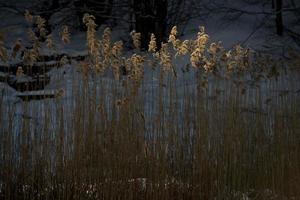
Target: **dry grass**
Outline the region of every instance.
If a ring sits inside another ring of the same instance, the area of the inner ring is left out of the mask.
[[[150,55],[140,52],[127,57],[122,56],[122,42],[117,42],[112,44],[110,40],[110,30],[106,29],[101,40],[95,39],[95,30],[94,17],[86,14],[84,20],[88,28],[87,43],[89,55],[78,66],[80,73],[74,72],[72,76],[72,87],[68,99],[61,95],[55,99],[17,105],[6,100],[4,93],[0,97],[0,199],[248,199],[300,199],[300,117],[299,92],[297,86],[299,79],[299,72],[295,70],[284,73],[272,58],[258,56],[238,45],[228,52],[218,43],[208,44],[208,38],[202,26],[195,40],[181,41],[176,38],[176,28],[172,29],[168,44],[161,44],[162,48],[157,51],[154,34],[149,45]],[[33,49],[29,51],[27,58],[29,63],[34,63],[39,54],[38,38],[33,38]],[[192,68],[177,66],[173,64],[174,56],[189,56]],[[71,42],[68,28],[64,27],[61,35],[64,43]],[[117,80],[106,79],[102,74],[110,70]],[[135,48],[139,49],[138,33],[132,32]],[[119,74],[119,70],[123,65],[127,73],[124,77]],[[148,81],[146,71],[151,76],[159,81]],[[54,45],[51,37],[44,36],[48,38],[49,48]],[[26,17],[31,23],[34,19],[27,11]],[[37,18],[42,30],[44,22],[41,18]],[[2,48],[1,52],[8,51]]]

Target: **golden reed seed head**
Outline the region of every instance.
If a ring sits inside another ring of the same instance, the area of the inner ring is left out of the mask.
[[[111,51],[111,55],[113,56],[110,56],[111,65],[115,80],[119,80],[120,74],[120,68],[123,63],[123,58],[120,56],[122,55],[123,43],[122,41],[118,41],[114,43],[112,48]]]
[[[209,37],[207,34],[202,34],[198,36],[196,42],[196,44],[197,48],[201,49],[201,52],[203,52],[208,41]]]
[[[173,48],[176,52],[175,57],[179,55],[179,56],[186,55],[189,51],[190,41],[188,40],[186,40],[182,42],[178,39],[176,37],[178,33],[177,28],[178,27],[174,26],[171,31],[170,33],[168,42],[171,42],[173,46]]]
[[[110,38],[111,30],[110,28],[106,28],[103,33],[101,42],[100,40],[99,42],[99,46],[96,51],[101,50],[101,54],[103,58],[103,64],[105,65],[109,65],[110,61],[111,53],[111,40]],[[115,47],[115,52],[115,53],[119,53],[116,50],[120,47]],[[115,44],[120,46],[120,43]]]
[[[102,62],[97,59],[95,66],[96,73],[103,73],[105,70],[105,66]]]
[[[205,47],[208,41],[208,37],[209,38],[207,34],[205,34],[205,30],[203,26],[200,26],[199,28],[199,32],[197,34],[197,38],[194,42],[194,49],[191,54],[190,60],[192,67],[197,68],[199,67],[199,64],[201,60],[202,54],[204,53]]]
[[[107,49],[110,45],[111,38],[110,40],[111,33],[111,29],[108,27],[104,29],[102,37],[102,44],[105,45],[106,45]],[[106,53],[108,53],[107,51]]]
[[[154,34],[152,32],[150,40],[148,47],[148,52],[155,53],[156,51],[157,46],[156,42],[156,38]]]
[[[4,41],[3,43],[4,37],[4,33],[0,31],[0,60],[4,62],[7,62],[8,60],[8,56],[6,48],[4,46]]]
[[[201,56],[202,56],[201,53],[200,49],[198,48],[197,48],[191,53],[190,60],[192,67],[197,68],[198,68]]]
[[[91,21],[95,21],[96,18],[94,16],[87,13],[85,13],[83,17],[83,23],[86,24],[87,24]]]
[[[243,49],[240,44],[235,44],[237,45],[234,45],[233,49],[237,55],[239,55],[243,53]]]
[[[174,35],[176,38],[178,31],[177,30],[177,26],[173,26],[173,29],[172,27],[170,35]]]
[[[205,27],[203,26],[199,26],[199,30],[198,34],[204,34],[205,32]]]
[[[137,33],[134,29],[130,34],[132,38],[133,42],[134,48],[139,49],[140,49],[141,43],[141,33]]]
[[[36,54],[39,55],[39,51],[41,47],[40,44],[41,43],[37,40],[33,42],[33,52],[34,50]]]
[[[7,62],[8,60],[8,54],[6,48],[4,47],[0,44],[0,60],[4,62]]]
[[[176,38],[178,31],[177,33],[177,28],[178,27],[174,26],[171,31],[169,37],[168,42],[172,43],[173,47],[174,50],[178,51],[178,48],[179,50],[181,44],[180,40]]]
[[[142,66],[142,65],[144,61],[144,59],[141,55],[133,54],[131,58],[131,62],[133,66],[134,67],[138,67]]]
[[[45,28],[46,24],[46,20],[40,16],[37,16],[36,19],[36,24],[39,30],[40,29]]]
[[[87,44],[89,51],[90,54],[97,54],[97,50],[98,46],[97,45],[97,41],[95,37],[96,29],[97,26],[94,20],[95,20],[95,18],[94,16],[87,13],[85,13],[83,19],[83,23],[86,25],[87,29]]]
[[[60,33],[61,39],[64,44],[69,44],[70,42],[70,34],[69,27],[65,25],[64,24],[62,31]]]
[[[103,39],[110,39],[111,29],[108,27],[104,29],[103,34]]]
[[[21,76],[25,73],[24,72],[21,66],[20,65],[17,69],[16,74],[17,77]]]
[[[185,40],[179,45],[177,46],[179,46],[177,50],[177,52],[175,56],[179,55],[180,56],[186,55],[189,51],[189,45],[190,41],[189,40]]]
[[[216,55],[217,53],[218,47],[216,43],[211,43],[207,51],[208,53],[212,55]]]
[[[96,30],[97,25],[94,20],[90,19],[86,24],[88,32],[88,33],[93,34],[97,31]]]
[[[45,26],[46,28],[46,20],[40,16],[38,15],[36,18],[36,22],[35,22],[38,28],[40,33],[40,37],[42,38],[46,37],[47,32]]]
[[[33,21],[33,17],[27,9],[26,9],[24,14],[26,22],[28,23],[32,23]]]
[[[114,43],[112,48],[111,52],[114,57],[120,57],[122,53],[123,47],[123,43],[122,41],[118,41]]]
[[[161,64],[163,68],[163,71],[168,72],[172,70],[172,64],[170,55],[166,54],[162,54],[161,57]]]
[[[144,71],[143,67],[144,61],[144,57],[140,56],[142,55],[133,54],[130,58],[130,79],[131,79],[137,82],[141,80],[143,77]],[[127,65],[129,64],[128,62]]]
[[[206,73],[207,73],[213,70],[213,69],[215,65],[215,61],[213,60],[209,60],[205,57],[203,57],[203,61],[204,63],[203,67]]]
[[[168,72],[168,71],[172,70],[172,64],[170,55],[168,51],[168,43],[162,43],[160,51],[160,63],[162,66],[164,72]]]
[[[132,67],[131,58],[126,58],[128,59],[124,58],[123,59],[126,72],[130,72]]]
[[[43,27],[39,30],[40,34],[40,38],[45,38],[47,34],[47,30]]]
[[[175,35],[171,35],[170,33],[169,37],[168,42],[175,43],[176,39],[176,36]]]
[[[205,49],[205,47],[208,41],[209,37],[206,33],[205,35],[205,28],[202,26],[199,27],[199,32],[197,34],[197,38],[195,42],[195,48],[198,48],[200,51],[200,53],[203,53]]]
[[[49,49],[53,49],[54,47],[54,43],[53,38],[51,34],[49,34],[46,38],[46,42],[45,40],[46,44],[46,47]]]
[[[36,49],[31,49],[26,51],[25,50],[23,57],[23,61],[31,66],[33,66],[33,65],[36,61],[37,63],[38,53]]]
[[[220,60],[224,62],[227,62],[228,58],[229,58],[228,53],[229,52],[223,51],[221,54]]]
[[[66,65],[69,61],[66,55],[64,55],[60,60],[59,62],[60,66]]]
[[[38,39],[35,34],[31,28],[29,28],[27,32],[27,35],[30,42],[33,42],[38,40]]]
[[[12,57],[15,58],[19,51],[22,47],[22,40],[20,39],[18,39],[15,43],[12,49]]]

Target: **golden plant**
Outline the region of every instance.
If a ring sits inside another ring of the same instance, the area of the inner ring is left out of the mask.
[[[131,70],[131,64],[132,66],[131,62],[131,58],[130,57],[126,59],[127,58],[123,57],[123,61],[126,72],[130,72]]]
[[[0,58],[3,62],[7,62],[8,60],[8,54],[6,48],[4,46],[3,38],[0,37]]]
[[[24,51],[23,60],[26,63],[31,66],[33,66],[35,62],[36,64],[38,57],[39,56],[37,51],[35,49],[32,49]]]
[[[123,46],[123,42],[122,41],[118,41],[114,43],[111,50],[112,57],[111,58],[111,65],[114,76],[116,80],[119,80],[120,74],[120,68],[122,64],[123,61],[121,57],[122,53]]]
[[[23,69],[20,65],[17,69],[16,74],[17,77],[19,77],[23,75],[24,73]]]
[[[197,38],[193,43],[192,48],[192,52],[190,58],[191,65],[195,68],[198,68],[202,57],[205,50],[206,45],[208,41],[209,36],[206,34],[205,33],[205,28],[202,26],[199,27],[199,31],[197,34]]]
[[[192,67],[197,68],[198,68],[201,56],[201,53],[199,49],[197,47],[191,54],[190,58],[190,62],[192,66]]]
[[[99,60],[97,60],[97,62],[95,64],[95,69],[97,73],[103,73],[105,69],[105,65],[103,64],[104,63]]]
[[[109,28],[105,28],[105,29],[102,36],[102,40],[100,41],[100,45],[102,49],[102,54],[104,59],[103,60],[104,64],[108,65],[109,63],[111,52],[111,38],[110,40],[111,29]],[[120,43],[119,44],[120,46]]]
[[[61,39],[62,40],[64,44],[69,44],[70,42],[70,34],[69,27],[65,25],[60,33]]]
[[[45,37],[46,37],[47,32],[45,26],[46,28],[46,20],[40,16],[37,16],[36,19],[36,24],[38,28],[40,35],[40,37],[44,38]]]
[[[32,23],[33,21],[33,16],[30,14],[29,10],[25,10],[25,15],[24,13],[25,19],[27,22],[28,23]]]
[[[20,39],[18,39],[13,46],[12,51],[12,57],[15,58],[17,54],[22,47],[22,40]]]
[[[176,52],[175,57],[179,56],[183,56],[187,54],[189,52],[190,46],[190,42],[189,40],[185,40],[182,42],[178,39],[177,38],[178,31],[177,30],[177,26],[174,26],[171,30],[169,37],[168,42],[172,43],[173,48]]]
[[[172,63],[170,53],[168,51],[168,44],[166,43],[162,43],[161,46],[161,48],[159,52],[160,63],[162,66],[162,68],[164,72],[168,72],[172,70]]]
[[[141,45],[141,33],[139,33],[134,30],[130,33],[130,34],[132,38],[133,42],[134,48],[139,49],[140,49]]]
[[[174,26],[171,30],[169,37],[168,43],[169,42],[171,42],[173,46],[174,50],[177,50],[178,49],[180,44],[180,39],[179,41],[176,37],[178,32],[177,30],[177,26]]]
[[[3,62],[7,62],[8,58],[7,50],[2,46],[0,44],[0,58]]]
[[[31,28],[29,28],[27,32],[27,36],[30,42],[33,42],[38,40],[38,39],[35,34]]]
[[[50,35],[47,35],[46,39],[45,43],[46,41],[46,47],[49,49],[53,49],[54,47],[54,43],[53,39],[52,34],[48,34]]]
[[[143,66],[144,62],[144,57],[140,56],[142,55],[133,54],[126,63],[125,66],[129,73],[129,78],[137,82],[140,82],[142,79],[144,74],[144,70]]]
[[[66,55],[64,55],[59,61],[59,63],[61,66],[66,65],[69,61]]]
[[[155,35],[152,33],[151,36],[150,41],[148,47],[148,52],[155,53],[157,48],[156,39]]]
[[[122,54],[123,47],[123,43],[122,41],[118,41],[114,43],[111,51],[112,55],[113,56],[117,58],[121,56]]]
[[[87,45],[89,49],[89,51],[92,55],[95,50],[96,41],[95,37],[96,29],[97,26],[94,20],[95,20],[95,17],[92,15],[85,13],[83,19],[83,23],[86,25],[87,29]]]
[[[189,48],[190,44],[190,41],[188,40],[184,40],[183,42],[178,45],[177,51],[175,55],[175,58],[178,54],[179,56],[183,56],[187,54],[188,54],[190,47]]]
[[[207,51],[208,51],[209,54],[213,56],[216,55],[219,48],[219,44],[218,44],[214,42],[212,43],[211,43]]]
[[[210,60],[205,57],[203,57],[203,61],[204,63],[203,67],[206,73],[211,72],[213,69],[216,63],[215,60]]]

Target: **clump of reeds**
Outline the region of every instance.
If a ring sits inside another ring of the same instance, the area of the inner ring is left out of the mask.
[[[300,177],[299,94],[295,80],[299,80],[299,76],[288,70],[289,79],[283,74],[275,61],[237,45],[226,51],[218,41],[210,43],[204,27],[200,27],[195,39],[181,41],[177,36],[177,27],[172,28],[168,42],[160,44],[161,48],[157,48],[155,35],[151,34],[148,52],[150,56],[140,52],[140,34],[136,32],[131,33],[134,49],[133,55],[123,56],[123,41],[111,41],[111,29],[105,29],[101,39],[96,38],[96,26],[93,15],[85,14],[83,21],[87,27],[87,43],[88,55],[78,63],[79,73],[73,72],[72,91],[60,90],[55,100],[20,104],[21,116],[18,110],[17,104],[6,101],[4,95],[0,92],[0,199],[296,199],[300,197],[299,189]],[[25,51],[23,60],[31,66],[39,59],[41,42],[33,32],[29,31],[29,38],[33,49]],[[28,23],[36,23],[49,50],[55,46],[52,36],[45,33],[44,27],[45,21],[40,17],[34,17],[27,11],[25,16]],[[177,66],[173,59],[184,56],[189,58],[192,69],[179,74],[182,66]],[[157,66],[152,69],[152,78],[159,80],[159,85],[155,81],[148,83],[146,73],[149,61]],[[10,57],[0,38],[0,59],[7,61]],[[65,26],[60,34],[63,43],[70,43],[69,29]],[[67,57],[62,57],[59,62],[62,67],[69,62]],[[114,80],[105,77],[105,70],[112,72]],[[280,91],[283,84],[290,91]],[[63,99],[65,93],[71,93],[71,97]],[[22,67],[16,73],[23,74]],[[10,56],[18,57],[17,51]],[[126,75],[120,73],[124,67]]]

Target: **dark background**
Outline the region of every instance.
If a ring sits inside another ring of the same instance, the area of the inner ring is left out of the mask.
[[[134,30],[142,34],[142,47],[146,49],[151,33],[155,33],[158,43],[165,40],[172,26],[177,25],[182,36],[186,33],[186,28],[193,25],[192,21],[196,21],[200,24],[209,25],[208,31],[215,32],[240,20],[243,23],[248,23],[251,28],[243,37],[245,42],[254,37],[260,37],[259,34],[260,29],[266,30],[277,40],[281,40],[280,37],[289,38],[288,43],[294,42],[298,47],[300,43],[300,3],[295,0],[227,0],[159,0],[87,0],[83,1],[79,0],[55,0],[39,1],[35,0],[27,1],[23,0],[9,1],[0,0],[0,12],[3,19],[0,25],[2,29],[16,25],[10,22],[10,18],[23,15],[26,8],[36,15],[40,15],[48,21],[47,27],[48,33],[65,24],[71,26],[73,31],[82,31],[86,30],[81,20],[85,12],[95,16],[98,27],[103,26],[108,26],[113,28],[121,25],[124,33]],[[211,25],[213,21],[220,22],[215,25]]]

